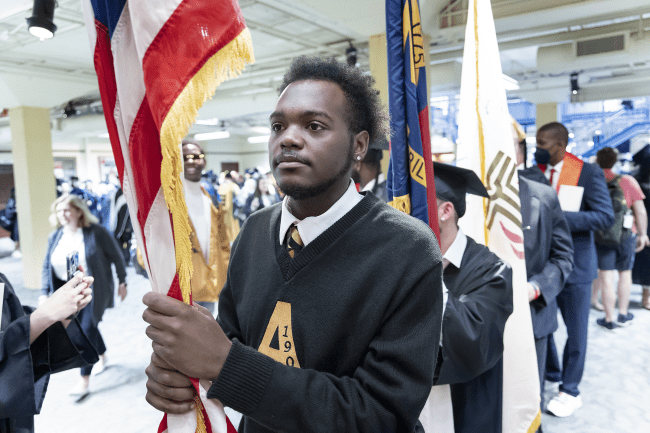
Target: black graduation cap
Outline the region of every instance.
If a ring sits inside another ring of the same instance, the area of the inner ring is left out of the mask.
[[[466,208],[466,202],[465,198],[466,194],[472,194],[488,198],[488,192],[478,177],[473,171],[451,165],[440,163],[434,161],[434,176],[435,180],[436,196],[441,199],[452,203],[460,218],[464,215]]]
[[[383,157],[383,150],[389,150],[389,142],[385,137],[381,137],[374,141],[369,143],[368,149],[365,157],[364,158],[363,162],[369,164],[379,164]]]
[[[382,136],[369,143],[369,149],[389,150],[389,142],[387,138],[383,136]]]

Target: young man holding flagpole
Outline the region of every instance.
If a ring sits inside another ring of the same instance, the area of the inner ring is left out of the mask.
[[[153,341],[154,354],[148,370],[147,399],[157,409],[171,413],[190,412],[194,391],[185,375],[213,381],[207,395],[244,414],[239,433],[282,431],[291,432],[415,432],[419,415],[431,388],[441,328],[442,291],[440,250],[431,229],[420,221],[395,210],[371,194],[359,194],[350,178],[352,162],[363,158],[370,142],[386,133],[385,118],[371,76],[331,59],[297,58],[285,76],[276,108],[270,117],[269,161],[275,177],[286,196],[283,202],[252,214],[233,245],[226,283],[220,295],[218,320],[212,320],[206,313],[154,292],[145,295],[147,334]]]

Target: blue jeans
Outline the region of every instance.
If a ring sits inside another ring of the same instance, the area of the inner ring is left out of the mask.
[[[106,347],[103,339],[99,331],[98,326],[94,318],[92,300],[91,303],[79,312],[78,320],[83,331],[93,346],[96,350],[98,355],[103,355],[106,351]],[[81,376],[89,376],[91,372],[93,365],[89,365],[81,368]]]

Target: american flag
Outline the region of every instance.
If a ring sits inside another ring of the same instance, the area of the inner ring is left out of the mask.
[[[240,73],[247,62],[254,61],[251,38],[236,0],[161,0],[154,2],[142,0],[82,0],[108,130],[118,172],[133,221],[134,229],[154,291],[191,302],[190,278],[192,273],[190,230],[181,182],[182,166],[181,141],[196,118],[198,110],[221,82]],[[205,398],[205,389],[193,378],[193,383],[202,400],[197,397],[195,414],[163,416],[158,432],[235,432],[219,403]]]

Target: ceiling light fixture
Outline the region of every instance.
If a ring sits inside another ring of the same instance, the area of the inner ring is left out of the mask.
[[[202,133],[194,135],[194,139],[198,141],[203,141],[217,139],[229,138],[231,134],[227,131],[215,131],[217,132],[203,133]]]
[[[271,129],[269,127],[265,127],[255,126],[256,127],[251,127],[250,130],[252,132],[259,134],[269,135],[271,133]]]
[[[56,0],[34,0],[32,16],[26,19],[27,21],[28,29],[31,34],[37,37],[42,41],[53,37],[57,27],[53,22],[54,14],[54,10],[57,5]]]
[[[357,63],[357,55],[358,51],[356,47],[353,45],[351,41],[349,41],[349,46],[346,50],[346,57],[348,66],[354,67]]]
[[[194,124],[203,125],[215,126],[219,124],[219,119],[217,118],[211,118],[213,119],[196,120]]]
[[[250,137],[248,138],[248,142],[252,144],[257,143],[268,143],[270,136],[268,135],[264,136],[256,136]]]

